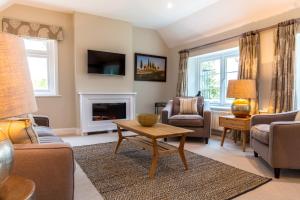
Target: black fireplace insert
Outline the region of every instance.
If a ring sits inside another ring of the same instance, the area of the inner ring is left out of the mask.
[[[93,121],[111,120],[120,119],[126,119],[126,103],[94,103],[96,104],[92,104],[92,109]]]

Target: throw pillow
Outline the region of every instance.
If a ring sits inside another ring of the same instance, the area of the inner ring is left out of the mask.
[[[299,110],[295,118],[295,121],[300,121],[300,112]]]
[[[12,120],[8,120],[6,121],[7,127],[7,131],[8,137],[14,145],[15,144],[24,144],[35,143],[39,143],[37,133],[36,133],[32,124],[30,120],[28,119],[16,119]]]
[[[198,98],[180,98],[180,112],[178,113],[183,114],[198,114],[197,106],[197,102]]]

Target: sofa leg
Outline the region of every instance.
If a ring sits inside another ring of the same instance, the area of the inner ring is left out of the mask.
[[[279,177],[280,179],[280,168],[274,168],[274,177],[278,179]]]
[[[208,144],[209,140],[209,138],[205,138],[205,144]]]
[[[258,153],[254,151],[254,156],[257,157],[258,157]]]

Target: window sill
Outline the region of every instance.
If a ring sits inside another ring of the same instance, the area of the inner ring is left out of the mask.
[[[215,111],[230,111],[231,109],[231,107],[229,106],[210,106],[210,110]]]
[[[35,97],[40,98],[46,98],[51,97],[55,98],[56,97],[62,97],[62,95],[52,95],[48,94],[50,95],[35,95]]]

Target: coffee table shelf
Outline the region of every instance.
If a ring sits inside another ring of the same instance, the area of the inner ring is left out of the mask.
[[[124,139],[128,140],[128,141],[140,146],[145,149],[152,150],[152,159],[151,166],[149,172],[149,177],[152,178],[155,176],[159,156],[168,155],[178,152],[186,171],[188,168],[184,152],[184,147],[186,136],[193,131],[191,130],[177,127],[158,123],[152,127],[144,127],[140,125],[137,121],[133,120],[117,120],[112,122],[117,125],[119,138],[115,149],[115,153],[117,153],[120,145]],[[158,139],[171,137],[175,137],[177,136],[181,137],[180,144],[178,148],[156,140]],[[127,129],[125,130],[132,131],[138,135],[132,136],[123,136],[122,132],[122,128]]]

